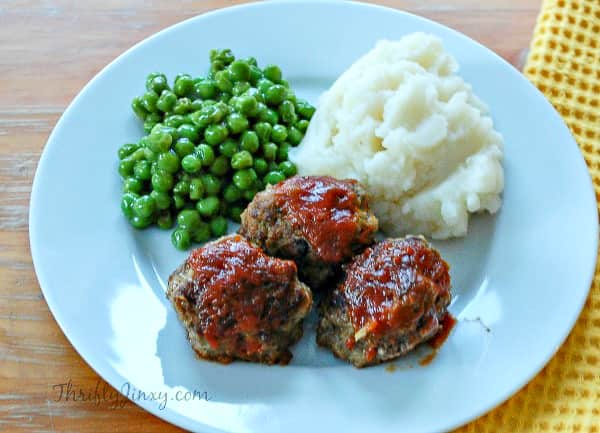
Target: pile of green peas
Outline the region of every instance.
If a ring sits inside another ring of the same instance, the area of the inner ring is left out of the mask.
[[[163,229],[175,228],[171,236],[173,246],[184,251],[193,244],[226,234],[229,219],[239,222],[241,213],[257,192],[296,174],[296,167],[288,158],[288,150],[301,142],[315,109],[307,101],[297,98],[277,66],[269,65],[261,69],[254,58],[236,59],[230,49],[210,50],[210,70],[207,76],[194,78],[186,73],[177,75],[171,87],[163,73],[151,73],[146,80],[146,92],[132,100],[132,110],[142,122],[145,134],[138,143],[126,143],[118,149],[119,173],[123,179],[122,211],[134,228],[142,229],[154,224]]]

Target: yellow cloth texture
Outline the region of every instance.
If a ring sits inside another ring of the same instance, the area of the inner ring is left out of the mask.
[[[528,79],[543,92],[563,118],[578,142],[593,178],[597,201],[600,206],[600,0],[545,0],[539,15],[524,72]],[[600,264],[599,260],[590,293],[582,313],[569,337],[548,365],[523,389],[500,407],[456,431],[462,433],[552,433],[556,432],[583,433],[600,433]]]

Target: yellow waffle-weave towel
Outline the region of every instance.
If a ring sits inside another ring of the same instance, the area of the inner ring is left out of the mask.
[[[592,175],[597,199],[600,206],[600,0],[544,0],[536,27],[524,73],[546,96],[562,116],[577,140]],[[457,431],[461,433],[600,433],[600,265],[599,261],[592,287],[584,309],[573,331],[550,363],[523,389],[500,407]]]

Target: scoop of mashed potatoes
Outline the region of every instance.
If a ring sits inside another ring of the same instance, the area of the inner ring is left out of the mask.
[[[495,212],[500,208],[503,185],[503,139],[495,129],[486,107],[472,92],[471,86],[457,75],[458,65],[455,59],[445,51],[440,40],[432,35],[414,33],[395,41],[379,41],[374,49],[355,62],[321,97],[317,109],[302,143],[290,152],[290,158],[297,166],[300,174],[309,175],[325,174],[340,178],[355,178],[366,186],[371,196],[371,203],[384,231],[391,235],[422,233],[439,239],[467,234],[469,214],[482,211]]]

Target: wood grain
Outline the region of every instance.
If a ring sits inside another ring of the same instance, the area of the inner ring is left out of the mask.
[[[48,135],[67,105],[88,80],[106,64],[132,45],[161,29],[187,18],[213,9],[238,4],[245,1],[211,0],[198,1],[138,0],[73,1],[63,0],[4,0],[0,5],[0,432],[174,432],[180,430],[144,412],[131,402],[118,409],[109,401],[57,401],[59,388],[52,386],[70,381],[73,388],[91,392],[97,388],[114,392],[79,356],[63,335],[48,310],[33,270],[27,231],[29,196],[36,165]],[[541,0],[441,0],[437,1],[405,0],[382,0],[377,3],[415,13],[443,23],[464,33],[486,45],[514,64],[518,63],[529,41]]]

